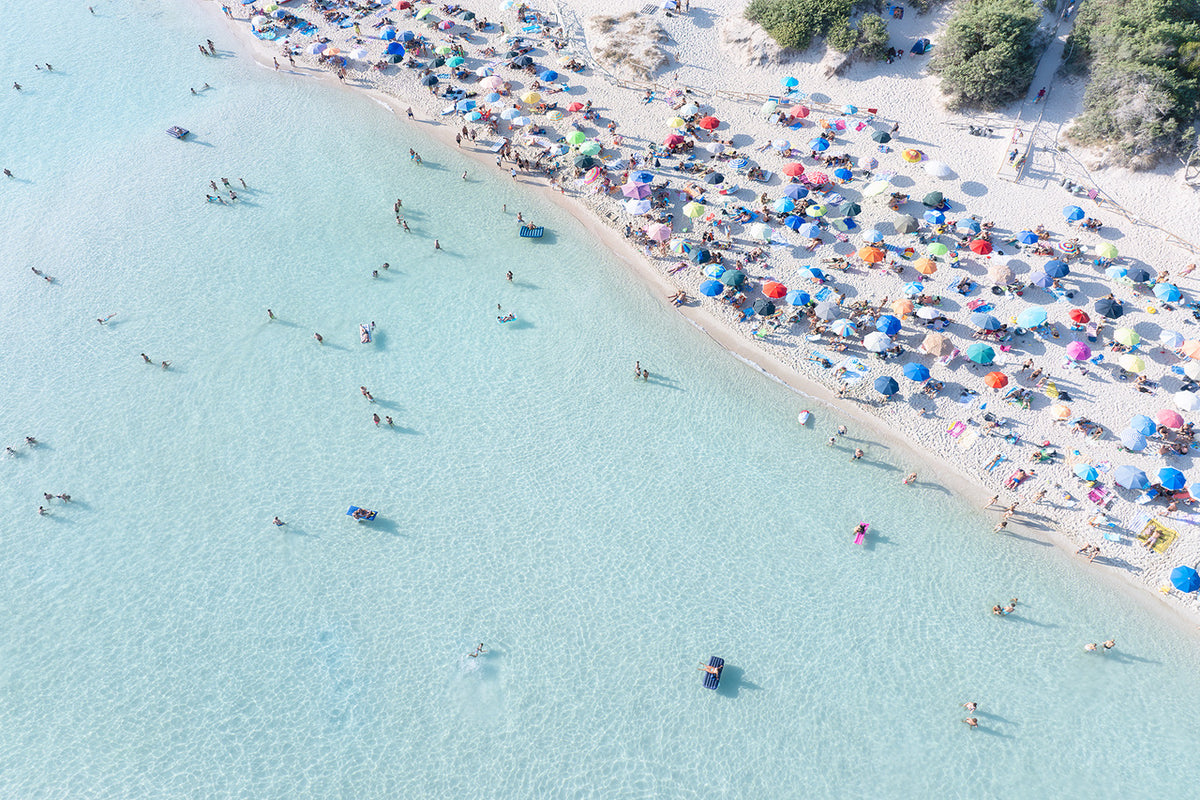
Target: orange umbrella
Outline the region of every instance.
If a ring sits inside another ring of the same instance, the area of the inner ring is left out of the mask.
[[[870,247],[862,247],[857,253],[858,257],[868,264],[881,262],[885,257],[884,252],[878,248]]]
[[[1048,408],[1049,415],[1058,420],[1064,420],[1069,419],[1072,413],[1070,407],[1063,404],[1054,404]]]
[[[982,238],[971,241],[969,245],[970,250],[979,255],[986,255],[992,252],[993,248],[990,242]]]
[[[1181,349],[1182,354],[1194,359],[1200,359],[1200,340],[1190,340],[1185,342]]]
[[[995,389],[1000,389],[1007,385],[1008,381],[1007,377],[1002,373],[997,371],[993,371],[984,376],[984,383],[989,387]]]
[[[776,299],[784,297],[787,293],[787,287],[777,282],[771,281],[764,284],[762,291],[765,296],[771,298]]]
[[[893,312],[902,316],[912,313],[914,309],[913,302],[905,298],[902,298],[892,303],[891,308]]]
[[[917,272],[924,275],[931,275],[937,271],[937,264],[931,258],[923,257],[916,260],[913,265]]]
[[[916,163],[922,161],[923,155],[919,150],[911,149],[903,150],[902,158],[909,163]]]

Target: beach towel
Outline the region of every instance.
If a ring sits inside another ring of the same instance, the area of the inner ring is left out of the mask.
[[[991,465],[987,467],[987,471],[990,472],[994,471],[995,467],[1009,459],[1001,455],[991,463]]]
[[[828,287],[822,287],[817,293],[815,297],[818,302],[822,302],[828,299],[832,294],[832,290]]]
[[[979,432],[974,429],[967,429],[958,439],[958,447],[962,450],[968,450],[976,444],[979,438]]]
[[[1151,549],[1160,554],[1165,553],[1178,536],[1176,531],[1165,526],[1155,518],[1145,520],[1145,524],[1136,538],[1140,541],[1147,542],[1152,534],[1157,531],[1161,534],[1158,540]]]
[[[953,438],[958,438],[965,429],[965,424],[961,421],[956,421],[948,430],[948,434]]]
[[[866,364],[860,359],[856,357],[848,357],[837,365],[838,369],[842,371],[840,378],[848,383],[855,383],[863,379],[868,374],[869,370]]]
[[[798,120],[788,127],[793,130],[799,130],[803,125],[803,120]]]

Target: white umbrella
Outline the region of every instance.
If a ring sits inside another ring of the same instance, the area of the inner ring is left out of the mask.
[[[255,28],[260,28],[270,23],[270,21],[268,17],[262,15],[258,15],[252,18],[251,23]]]
[[[955,174],[948,165],[940,161],[932,160],[925,162],[924,167],[925,171],[936,178],[943,179],[950,179]]]
[[[710,142],[703,147],[711,154],[716,155],[724,151],[725,147],[721,142]]]
[[[1184,343],[1185,339],[1182,334],[1174,331],[1164,329],[1159,336],[1159,342],[1166,348],[1174,350],[1179,349]]]
[[[771,239],[772,229],[763,223],[755,223],[748,227],[749,235],[756,239],[769,242]]]
[[[866,335],[863,340],[863,345],[868,351],[875,352],[883,352],[893,345],[890,338],[880,331],[876,331]]]
[[[631,199],[625,202],[625,208],[628,213],[635,215],[639,215],[647,213],[651,210],[651,203],[649,199]]]
[[[1183,367],[1184,372],[1187,377],[1193,380],[1200,380],[1200,362],[1194,360],[1190,360]]]
[[[916,312],[916,314],[920,319],[931,320],[936,318],[940,315],[940,311],[931,306],[921,306]]]
[[[790,141],[781,139],[772,141],[772,146],[777,150],[782,151],[791,148]]]
[[[678,115],[681,117],[689,117],[699,113],[699,107],[693,103],[688,103],[678,110]]]
[[[1194,411],[1200,408],[1200,396],[1190,391],[1180,391],[1175,393],[1173,398],[1175,402],[1182,410],[1189,411]]]
[[[510,126],[523,127],[529,125],[531,122],[530,118],[525,116],[518,116],[510,120]]]
[[[360,61],[368,60],[369,54],[368,49],[360,47],[352,51],[351,56],[352,59]]]

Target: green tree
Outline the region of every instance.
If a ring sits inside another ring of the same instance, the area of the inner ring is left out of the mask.
[[[1028,89],[1034,74],[1037,56],[1032,42],[1041,16],[1031,0],[970,0],[959,7],[951,19],[931,65],[932,69],[940,74],[942,90],[950,96],[952,107],[975,106],[992,108],[1004,105],[1022,97]]]

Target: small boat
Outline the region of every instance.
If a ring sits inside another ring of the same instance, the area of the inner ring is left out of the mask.
[[[523,238],[542,238],[544,234],[544,226],[534,227],[530,225],[524,225],[520,228],[519,235]]]
[[[711,656],[708,667],[716,669],[715,673],[706,671],[704,675],[703,686],[706,688],[716,690],[719,685],[724,664],[724,660],[716,656]]]
[[[376,511],[362,508],[354,506],[350,506],[346,514],[352,517],[355,521],[362,522],[374,520],[377,515]]]
[[[374,326],[372,322],[371,324],[364,323],[359,325],[360,339],[361,343],[371,343],[373,336],[373,330]]]
[[[165,131],[171,136],[177,139],[183,140],[191,133],[186,129],[179,126],[171,126]]]
[[[802,410],[798,416],[798,421],[801,426],[806,426],[809,419],[811,415],[808,410]]]
[[[860,522],[855,531],[855,535],[854,544],[861,545],[870,526],[870,523]]]

